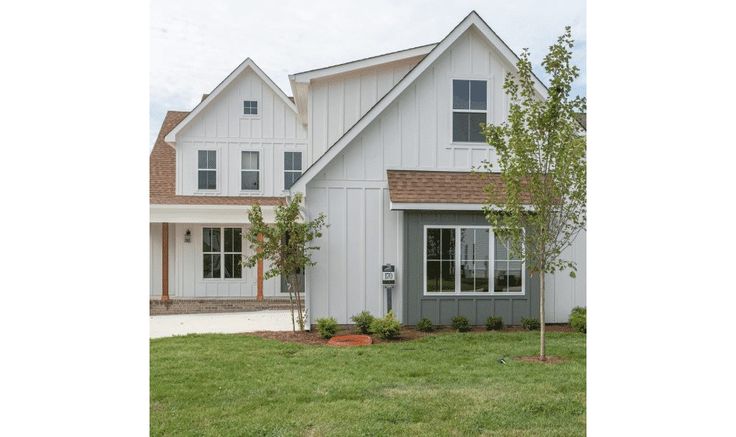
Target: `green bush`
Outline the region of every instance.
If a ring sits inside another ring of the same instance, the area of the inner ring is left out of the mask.
[[[583,333],[587,333],[586,312],[587,312],[585,307],[575,307],[571,312],[569,319],[570,326],[577,331]]]
[[[452,327],[458,331],[461,332],[466,332],[470,330],[470,326],[469,322],[467,318],[462,316],[457,316],[452,319]]]
[[[370,331],[370,327],[375,318],[371,315],[369,311],[363,311],[358,314],[351,317],[351,319],[355,324],[356,328],[360,333],[364,334],[368,334]]]
[[[526,329],[531,331],[532,330],[539,330],[540,328],[540,323],[538,319],[534,318],[522,318],[521,321],[521,325]]]
[[[317,319],[317,327],[320,334],[322,338],[328,339],[334,336],[338,330],[337,321],[332,317],[327,318],[323,318]]]
[[[487,330],[499,330],[503,329],[503,321],[501,317],[489,317],[486,321],[486,326]]]
[[[430,320],[426,318],[422,318],[417,324],[416,326],[417,330],[424,332],[430,332],[434,330],[433,324]]]
[[[371,332],[384,339],[390,339],[399,336],[401,325],[394,315],[393,311],[389,311],[384,318],[375,318],[371,324]]]

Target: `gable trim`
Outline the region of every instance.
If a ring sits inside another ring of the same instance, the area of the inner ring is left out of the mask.
[[[306,192],[306,184],[320,172],[353,140],[392,103],[431,65],[463,34],[472,26],[473,26],[484,35],[514,69],[519,58],[474,10],[468,15],[385,95],[352,126],[310,166],[292,186],[289,193]],[[547,97],[547,87],[533,74],[535,89],[543,99]]]
[[[200,102],[172,131],[168,133],[164,139],[167,144],[173,146],[176,141],[176,134],[180,131],[192,120],[212,101],[239,76],[248,68],[254,71],[259,78],[268,85],[271,90],[298,116],[298,111],[296,106],[280,88],[262,71],[252,59],[247,58],[234,70],[204,98]]]

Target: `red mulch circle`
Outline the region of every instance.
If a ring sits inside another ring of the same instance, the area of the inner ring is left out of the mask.
[[[530,363],[551,364],[559,364],[565,361],[560,357],[554,356],[547,356],[545,361],[539,360],[539,355],[533,356],[525,356],[517,357],[517,360],[524,362]]]
[[[342,335],[332,337],[327,343],[327,345],[332,346],[364,346],[372,344],[372,340],[370,336],[366,335]]]

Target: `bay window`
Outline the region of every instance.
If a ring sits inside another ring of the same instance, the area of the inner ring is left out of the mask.
[[[522,259],[513,257],[510,252],[508,241],[503,241],[487,226],[426,226],[424,238],[425,294],[446,295],[480,294],[484,295],[503,294],[524,294],[524,267]]]

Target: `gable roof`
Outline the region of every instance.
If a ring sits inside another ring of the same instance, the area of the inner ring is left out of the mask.
[[[253,60],[247,58],[208,94],[203,95],[203,98],[198,105],[165,136],[164,141],[172,146],[176,141],[176,134],[180,131],[194,118],[230,84],[247,69],[254,71],[259,78],[265,82],[278,97],[294,112],[298,113],[297,107],[294,103],[257,65]]]
[[[276,197],[213,196],[184,196],[175,194],[176,164],[176,150],[164,141],[165,136],[190,114],[189,112],[179,111],[167,111],[159,133],[149,158],[149,204],[180,205],[249,205],[257,203],[263,205],[276,205],[282,202],[284,198]]]
[[[464,33],[472,27],[478,30],[499,52],[503,58],[515,68],[519,58],[508,46],[475,11],[471,11],[467,16],[385,95],[335,142],[331,147],[310,166],[292,186],[290,192],[304,192],[308,182],[323,169],[354,139],[395,100]],[[533,74],[534,88],[542,98],[547,98],[547,87]]]

